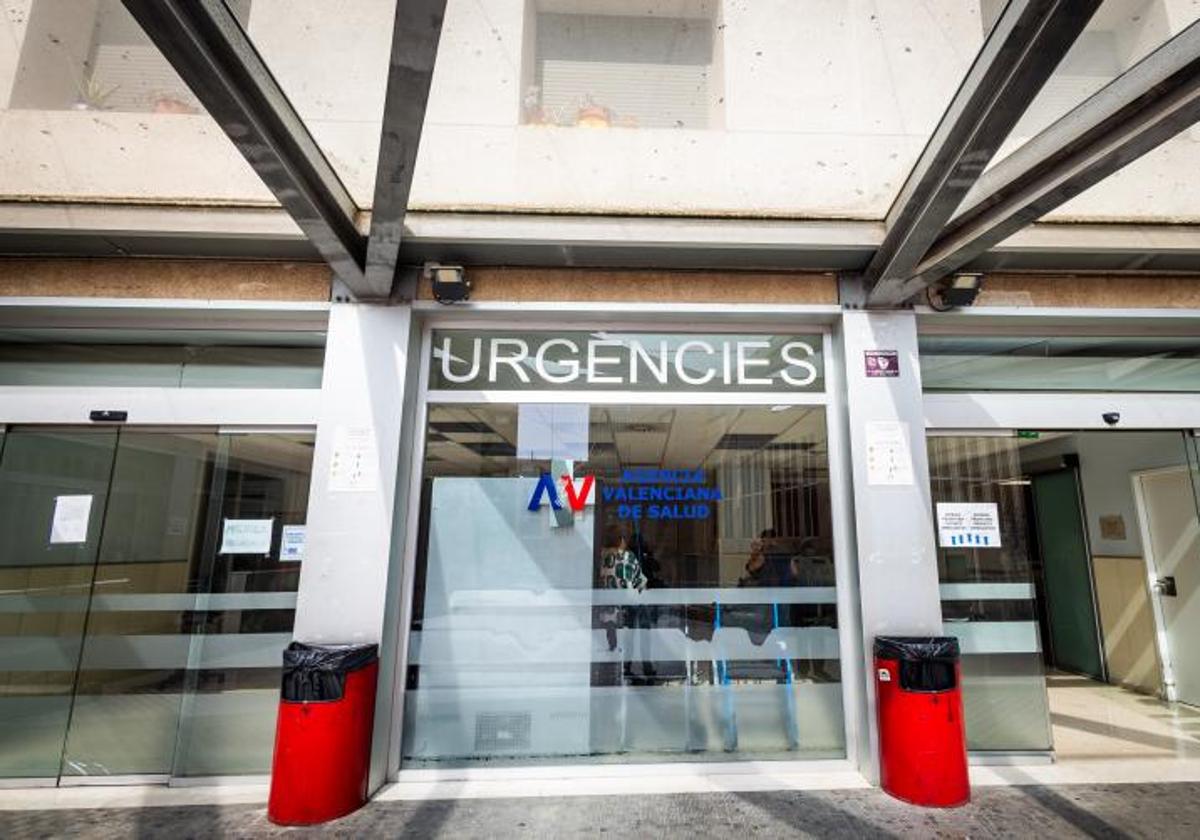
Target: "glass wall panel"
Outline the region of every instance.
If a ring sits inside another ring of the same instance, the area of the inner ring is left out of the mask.
[[[1200,338],[1187,336],[1143,337],[1120,337],[962,336],[922,335],[919,342],[922,384],[925,391],[1124,391],[1173,392],[1200,391]]]
[[[282,546],[285,532],[292,547],[305,524],[314,442],[312,432],[226,435],[218,502],[212,503],[206,525],[217,550],[207,553],[193,585],[203,596],[198,599],[197,620],[192,632],[181,724],[174,773],[178,777],[270,772],[281,672],[281,651],[291,640],[300,570],[300,560]],[[245,535],[259,528],[259,545],[236,541],[230,522]]]
[[[283,649],[291,639],[313,448],[312,432],[223,434],[212,431],[154,431],[127,427],[83,430],[18,429],[0,437],[0,526],[8,537],[0,542],[0,777],[148,775],[222,775],[269,771]]]
[[[0,620],[0,777],[55,777],[59,773],[94,566],[99,543],[117,439],[116,430],[17,430],[12,430],[0,438]]]
[[[1022,470],[1019,454],[1020,440],[1014,437],[930,436],[928,442],[932,498],[938,530],[938,560],[945,634],[958,637],[962,652],[963,693],[968,745],[971,750],[1047,750],[1052,747],[1037,609],[1037,583],[1030,550],[1031,521],[1026,494],[1029,483]],[[982,515],[998,523],[998,536],[976,536],[980,531],[957,532],[951,527],[955,516],[965,520],[979,512],[961,505],[982,505]]]
[[[823,407],[643,406],[474,404],[429,406],[403,744],[405,761],[527,761],[671,756],[732,757],[842,756],[844,748],[827,446]]]
[[[217,432],[161,433],[121,430],[89,610],[62,775],[168,774],[171,769],[189,641],[196,618],[191,582],[195,565],[205,552],[204,523],[218,446]]]
[[[290,640],[300,564],[280,559],[283,529],[303,526],[312,454],[311,433],[226,435],[213,432],[174,433],[122,430],[116,457],[62,769],[63,775],[220,775],[269,771],[282,650]]]
[[[43,386],[237,387],[258,388],[320,388],[325,348],[304,346],[157,345],[149,344],[72,344],[23,342],[19,343],[0,343],[0,385]]]

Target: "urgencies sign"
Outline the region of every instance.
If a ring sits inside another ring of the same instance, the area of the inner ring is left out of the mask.
[[[683,334],[591,332],[550,332],[526,333],[505,331],[441,330],[434,332],[429,387],[434,390],[571,390],[821,392],[825,386],[821,335]]]

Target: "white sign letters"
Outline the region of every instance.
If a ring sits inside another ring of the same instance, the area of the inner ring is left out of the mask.
[[[434,332],[431,389],[459,389],[538,390],[564,386],[585,390],[795,390],[818,391],[823,389],[821,336],[784,336],[582,333],[488,333],[455,330]]]

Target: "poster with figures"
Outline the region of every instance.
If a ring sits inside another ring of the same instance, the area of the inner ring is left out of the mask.
[[[1001,548],[1001,538],[997,503],[936,503],[939,548]]]

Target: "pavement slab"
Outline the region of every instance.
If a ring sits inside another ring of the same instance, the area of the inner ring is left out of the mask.
[[[969,806],[946,810],[914,808],[875,790],[797,791],[489,799],[432,799],[421,801],[376,801],[346,818],[314,828],[284,828],[270,824],[261,805],[197,805],[110,809],[0,810],[1,838],[235,838],[379,837],[480,839],[589,837],[604,838],[807,838],[1153,838],[1200,838],[1200,783],[990,787],[976,790]]]

